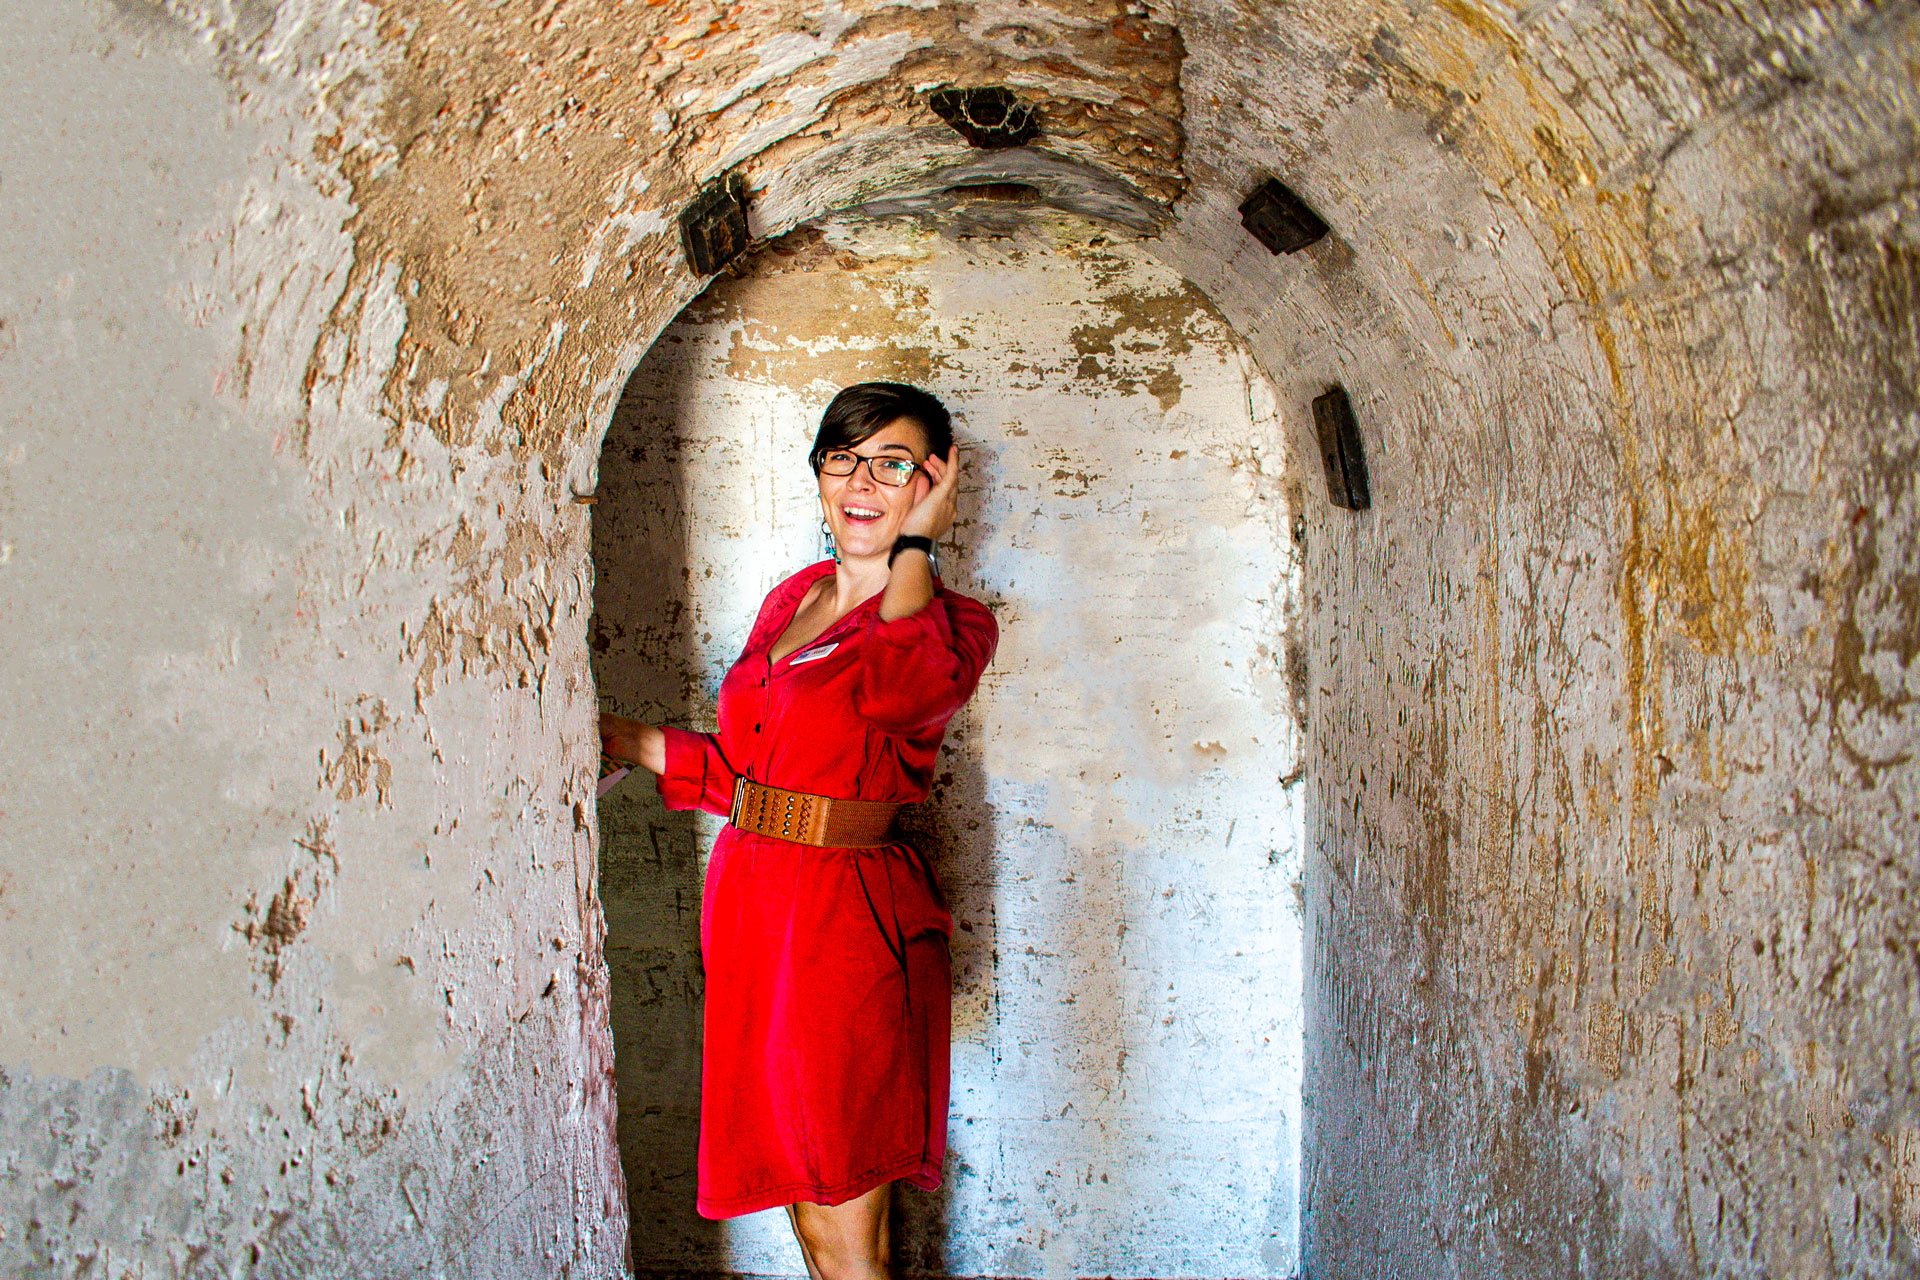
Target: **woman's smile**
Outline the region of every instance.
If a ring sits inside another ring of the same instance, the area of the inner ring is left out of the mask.
[[[908,484],[898,487],[880,484],[872,477],[870,459],[896,459],[917,464],[923,462],[927,446],[924,433],[917,423],[903,419],[891,424],[844,451],[862,459],[849,475],[837,476],[821,472],[818,478],[823,509],[841,558],[882,558],[889,554],[909,511],[928,491],[926,473],[916,473]]]

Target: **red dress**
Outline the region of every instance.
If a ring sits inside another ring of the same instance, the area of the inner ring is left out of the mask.
[[[713,845],[702,908],[701,937],[706,980],[697,1205],[703,1217],[724,1218],[800,1201],[837,1205],[896,1178],[930,1189],[941,1182],[948,1094],[950,921],[931,864],[907,843],[867,849],[817,848],[728,827]],[[785,580],[768,594],[740,658],[721,684],[716,735],[669,729],[660,793],[668,806],[728,814],[737,774],[771,786],[839,798],[911,802],[925,799],[946,723],[972,693],[997,643],[997,624],[983,604],[936,586],[935,599],[910,617],[883,622],[876,594],[802,649],[777,662],[768,656],[810,586],[836,567],[825,560]]]

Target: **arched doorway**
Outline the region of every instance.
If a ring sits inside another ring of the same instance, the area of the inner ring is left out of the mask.
[[[953,406],[969,469],[945,579],[996,607],[1004,640],[979,696],[950,730],[947,762],[921,833],[937,852],[955,919],[954,1073],[947,1186],[901,1200],[897,1257],[904,1271],[955,1274],[1290,1274],[1296,1261],[1300,1058],[1299,715],[1294,626],[1299,576],[1287,438],[1265,383],[1207,299],[1122,233],[1067,215],[1031,209],[1016,232],[964,198],[943,216],[833,219],[794,232],[709,289],[658,340],[629,383],[603,449],[595,523],[595,669],[606,707],[705,728],[716,688],[768,586],[821,554],[806,451],[821,407],[841,384],[877,377],[927,384]],[[697,1085],[699,859],[713,834],[633,782],[601,804],[602,866],[621,1117],[637,1268],[775,1273],[797,1269],[783,1216],[710,1227],[691,1215]]]

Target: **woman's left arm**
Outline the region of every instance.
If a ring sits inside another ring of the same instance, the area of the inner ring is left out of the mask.
[[[894,620],[874,619],[862,642],[860,675],[852,698],[855,712],[886,733],[910,737],[939,728],[970,698],[997,645],[997,622],[985,606],[969,598],[949,594],[935,599],[913,614]]]
[[[912,506],[901,526],[900,535],[926,537],[936,542],[950,530],[954,519],[960,466],[957,443],[944,459],[931,455],[923,465],[932,483],[927,494]],[[886,622],[910,616],[925,608],[935,595],[930,558],[918,550],[905,550],[895,555],[890,566],[890,575],[879,606],[879,617]]]
[[[930,558],[919,550],[903,550],[894,556],[877,615],[862,646],[860,680],[854,695],[854,711],[885,732],[906,736],[932,731],[945,723],[971,695],[997,644],[997,624],[991,613],[976,601],[954,595],[936,599]],[[958,445],[954,445],[945,459],[931,457],[923,464],[932,483],[904,520],[899,533],[939,540],[953,524],[959,472]]]

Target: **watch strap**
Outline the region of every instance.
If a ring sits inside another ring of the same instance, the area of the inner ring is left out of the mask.
[[[936,545],[932,538],[918,535],[904,535],[897,537],[891,548],[888,561],[890,568],[896,556],[903,550],[918,549],[924,552],[928,557],[931,566],[935,561]]]

